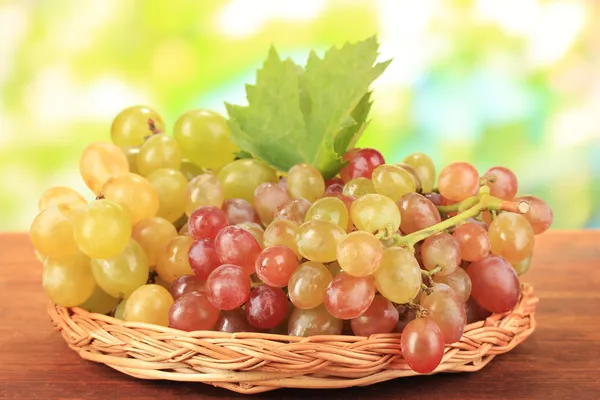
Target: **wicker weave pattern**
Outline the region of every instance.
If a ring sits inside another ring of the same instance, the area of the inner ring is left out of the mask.
[[[241,393],[250,394],[282,388],[337,388],[368,385],[396,378],[416,375],[402,359],[399,334],[380,334],[366,338],[351,336],[318,336],[306,338],[257,333],[225,333],[206,331],[188,333],[149,324],[126,322],[102,315],[90,313],[79,308],[67,309],[50,304],[48,311],[53,322],[71,348],[84,359],[105,364],[128,375],[143,379],[156,379],[207,383]],[[497,355],[508,352],[529,336],[535,328],[534,312],[538,300],[529,286],[523,285],[521,298],[514,310],[505,314],[490,316],[487,320],[468,325],[460,341],[446,347],[443,361],[434,372],[471,372],[480,370]]]

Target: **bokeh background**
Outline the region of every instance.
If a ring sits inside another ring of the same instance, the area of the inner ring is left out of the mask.
[[[359,145],[379,148],[388,161],[398,161],[411,151],[424,151],[433,157],[438,168],[458,159],[472,162],[481,172],[493,165],[504,165],[517,172],[521,193],[533,193],[546,199],[555,211],[554,229],[600,228],[600,1],[505,0],[359,0],[334,1],[312,0],[143,1],[125,0],[0,0],[0,230],[26,230],[36,213],[38,196],[52,185],[68,185],[91,197],[78,174],[77,163],[82,148],[93,140],[108,140],[111,121],[119,110],[139,103],[158,109],[170,127],[181,112],[202,106],[224,113],[223,102],[244,103],[244,83],[251,82],[271,43],[284,55],[303,63],[310,49],[324,49],[377,34],[381,44],[382,59],[395,59],[375,85],[375,102],[371,116],[373,120]]]

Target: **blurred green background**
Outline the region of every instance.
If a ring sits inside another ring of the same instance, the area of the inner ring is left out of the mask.
[[[600,2],[586,1],[497,0],[341,1],[304,0],[300,1],[242,0],[221,1],[41,0],[0,1],[0,230],[26,230],[36,213],[38,197],[48,186],[68,185],[91,197],[78,174],[78,156],[85,145],[94,140],[108,140],[112,118],[128,105],[143,104],[157,109],[170,127],[181,112],[202,106],[224,113],[223,101],[241,104],[244,100],[244,83],[250,82],[272,43],[282,55],[303,63],[310,49],[320,50],[377,34],[381,44],[382,59],[395,59],[375,85],[375,102],[371,116],[373,120],[358,146],[376,146],[389,161],[400,161],[408,152],[424,151],[433,157],[439,169],[451,161],[468,160],[482,172],[493,165],[504,165],[518,173],[521,193],[533,193],[546,199],[555,211],[555,228],[600,228],[600,165]]]

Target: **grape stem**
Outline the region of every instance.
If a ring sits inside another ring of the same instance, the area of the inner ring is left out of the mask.
[[[421,269],[421,274],[425,275],[430,277],[439,272],[443,269],[441,268],[443,267],[437,266],[431,270],[427,270]]]

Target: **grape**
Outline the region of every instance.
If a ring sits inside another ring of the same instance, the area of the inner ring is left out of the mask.
[[[270,329],[275,327],[283,321],[287,315],[288,305],[286,296],[282,289],[278,288],[273,288],[269,286],[260,286],[253,289],[249,299],[245,306],[246,318],[249,323],[253,326],[260,329]]]
[[[370,148],[364,148],[360,149],[353,149],[349,151],[343,156],[342,160],[347,163],[340,171],[340,177],[345,183],[357,178],[365,178],[370,179],[375,168],[385,163],[384,157],[377,150]]]
[[[471,262],[478,261],[486,257],[490,251],[490,242],[487,231],[479,225],[474,223],[465,223],[456,227],[453,236],[459,245],[461,257],[463,260]]]
[[[174,124],[173,133],[174,137],[179,144],[185,157],[198,166],[214,169],[218,169],[235,159],[235,153],[239,151],[238,147],[231,141],[231,132],[225,118],[217,113],[203,109],[195,109],[187,112],[181,115]]]
[[[484,320],[492,314],[491,312],[481,307],[473,297],[470,297],[466,304],[467,323],[469,324],[480,321]]]
[[[135,174],[129,173],[125,173],[109,178],[102,187],[102,192],[105,198],[119,204],[125,208],[131,217],[131,224],[135,225],[142,219],[154,217],[159,209],[159,198],[156,190],[145,178]]]
[[[418,373],[424,374],[432,372],[440,363],[443,357],[445,347],[442,332],[435,322],[428,318],[417,318],[408,323],[402,332],[401,343],[401,348],[402,354],[407,363],[412,370]]]
[[[252,235],[256,240],[261,248],[261,249],[265,247],[263,236],[264,236],[265,232],[262,227],[258,224],[254,222],[243,222],[235,225],[247,231],[252,234]]]
[[[78,247],[85,254],[91,258],[105,259],[114,257],[121,253],[129,243],[132,230],[131,218],[127,211],[119,204],[109,200],[104,199],[91,202],[75,219],[73,226],[73,234]]]
[[[415,169],[411,166],[407,164],[403,163],[399,163],[399,164],[394,165],[408,172],[413,179],[415,183],[415,191],[419,193],[422,193],[422,184],[420,178],[417,173]]]
[[[297,199],[302,198],[307,200],[313,202],[320,198],[324,194],[325,188],[325,184],[324,179],[318,169],[311,165],[307,164],[295,164],[288,172],[286,187],[288,192],[292,198]]]
[[[252,204],[255,190],[260,184],[267,182],[278,182],[276,171],[263,162],[253,159],[241,159],[229,163],[219,170],[217,177],[221,183],[224,193],[224,199],[241,198]]]
[[[53,187],[45,191],[40,198],[38,204],[38,208],[40,212],[48,208],[62,204],[72,205],[72,207],[83,206],[87,205],[87,202],[79,193],[72,189],[67,187],[57,186],[58,187]]]
[[[342,179],[336,176],[325,180],[325,184],[326,188],[334,184],[340,184],[343,186],[345,183]]]
[[[323,303],[326,290],[333,278],[332,274],[329,269],[321,263],[313,261],[309,261],[304,263],[297,269],[291,275],[288,282],[288,294],[291,302],[299,309],[312,309]]]
[[[275,210],[274,217],[275,220],[288,220],[293,222],[297,225],[301,225],[304,221],[306,214],[312,203],[304,199],[295,199],[290,202],[282,206],[281,206]]]
[[[247,273],[241,268],[235,265],[229,264],[224,264],[212,271],[206,281],[206,291],[209,301],[217,308],[221,310],[231,310],[239,307],[247,301],[250,295],[251,281]]]
[[[183,275],[174,280],[169,289],[169,291],[174,300],[176,300],[188,293],[195,291],[202,292],[206,292],[206,281],[198,279],[198,277],[194,275]]]
[[[534,232],[529,222],[522,215],[508,212],[502,212],[490,224],[488,233],[491,246],[491,253],[497,255],[501,256],[511,263],[516,263],[531,255],[534,244]]]
[[[412,153],[404,158],[403,162],[413,168],[421,181],[423,193],[430,193],[435,185],[435,179],[436,177],[434,164],[430,157],[425,154],[421,153]]]
[[[501,257],[491,255],[480,261],[471,263],[467,269],[472,285],[472,295],[480,306],[494,313],[503,313],[509,311],[517,304],[520,294],[520,286],[519,279],[515,271],[508,261]]]
[[[298,247],[296,241],[296,236],[298,229],[296,224],[288,220],[275,220],[266,227],[263,238],[265,247],[277,246],[280,245],[285,246],[292,250],[295,254],[299,256]]]
[[[394,201],[398,201],[403,195],[416,191],[416,185],[415,181],[409,172],[397,166],[391,165],[380,165],[373,171],[372,180],[374,187],[377,193],[388,197]]]
[[[115,318],[122,320],[124,320],[124,313],[127,300],[128,299],[123,299],[119,304],[115,310],[114,315]]]
[[[332,197],[324,197],[314,202],[308,210],[305,217],[305,221],[316,220],[321,220],[333,222],[345,230],[347,230],[352,227],[349,221],[349,211],[344,202],[338,198]]]
[[[129,167],[129,171],[130,173],[134,173],[140,175],[140,173],[137,165],[137,161],[140,150],[140,148],[138,147],[121,147],[122,152],[124,153],[127,159]]]
[[[398,311],[389,300],[380,295],[376,295],[368,309],[361,315],[351,320],[351,326],[353,333],[357,336],[361,336],[368,337],[373,334],[382,333],[388,333],[392,332],[398,322],[399,316]]]
[[[520,196],[514,200],[517,201],[526,201],[529,205],[529,209],[527,213],[523,214],[523,217],[528,220],[533,230],[534,234],[540,234],[546,231],[551,226],[553,219],[553,212],[546,202],[539,198],[534,196]]]
[[[129,297],[126,303],[123,316],[126,321],[133,321],[164,326],[169,326],[169,311],[174,302],[172,297],[168,291],[161,286],[154,284],[149,284],[138,287]]]
[[[343,195],[351,197],[358,198],[368,194],[375,194],[376,192],[374,185],[372,180],[365,178],[355,178],[346,183],[342,191]]]
[[[176,140],[164,134],[159,134],[149,137],[141,147],[137,159],[137,167],[141,175],[145,176],[156,170],[165,168],[178,170],[181,166],[183,155],[180,147]]]
[[[220,260],[218,256],[212,239],[205,238],[194,241],[189,250],[188,256],[190,265],[195,274],[199,279],[206,280],[212,271],[221,265]]]
[[[384,250],[380,265],[373,275],[375,285],[380,293],[388,299],[396,303],[406,303],[414,299],[419,292],[422,283],[420,266],[414,256],[405,248],[394,246]]]
[[[190,216],[188,222],[188,230],[193,239],[196,240],[206,238],[211,239],[215,239],[217,235],[223,228],[227,226],[227,215],[220,209],[213,206],[204,206],[195,210]]]
[[[532,254],[521,261],[518,262],[513,264],[512,265],[515,270],[516,274],[520,276],[526,273],[529,269],[531,265],[532,258]]]
[[[60,258],[72,255],[76,253],[78,249],[74,236],[74,230],[72,225],[67,216],[69,216],[71,205],[67,204],[60,204],[58,205],[49,207],[40,212],[33,221],[30,228],[30,238],[35,249],[41,253],[46,257],[53,258]]]
[[[111,136],[112,142],[118,146],[126,147],[129,146],[141,146],[144,142],[145,138],[156,132],[160,132],[164,131],[164,122],[160,115],[152,109],[144,106],[132,106],[121,111],[114,119],[111,128]]]
[[[336,193],[341,194],[343,190],[344,185],[346,184],[344,182],[341,178],[335,177],[325,181],[325,187],[326,185],[325,194],[331,194]]]
[[[442,203],[443,197],[438,193],[432,192],[434,193],[426,193],[424,196],[436,206],[440,206],[444,205]]]
[[[254,206],[262,224],[266,226],[273,220],[276,209],[288,203],[292,200],[285,189],[280,188],[276,183],[266,182],[257,187],[254,194]]]
[[[461,255],[458,243],[452,235],[442,232],[427,238],[423,243],[421,249],[421,259],[425,268],[430,271],[438,267],[442,268],[437,274],[441,276],[448,275],[454,272],[460,264],[461,260]]]
[[[375,293],[375,286],[372,277],[354,277],[345,273],[341,273],[336,275],[326,289],[324,303],[327,309],[332,316],[341,319],[350,319],[358,317],[368,309],[374,299]]]
[[[121,298],[128,297],[133,291],[147,282],[149,270],[147,259],[143,249],[135,240],[131,239],[121,253],[113,257],[105,259],[91,259],[91,269],[97,284],[108,294],[117,298]]]
[[[472,287],[471,281],[466,271],[462,268],[457,268],[456,271],[449,275],[444,276],[440,276],[436,274],[433,277],[434,282],[438,283],[442,283],[448,285],[456,294],[460,301],[465,302],[469,299],[471,293]]]
[[[380,263],[383,255],[384,248],[380,241],[375,236],[370,233],[361,231],[357,231],[349,234],[343,238],[337,248],[337,260],[343,271],[352,276],[361,277],[367,276],[372,274],[380,267]]]
[[[256,274],[266,284],[273,287],[283,287],[287,286],[289,278],[299,265],[298,257],[292,250],[285,246],[273,246],[266,248],[261,252],[256,260]]]
[[[258,242],[251,233],[244,229],[237,226],[227,226],[220,231],[215,240],[215,247],[218,255],[222,263],[227,264],[233,264],[239,266],[245,270],[248,275],[255,273],[255,263],[257,258],[261,251],[261,247]]]
[[[112,311],[117,305],[119,303],[119,299],[111,296],[104,291],[98,286],[96,285],[90,297],[86,301],[78,306],[90,312],[95,313],[101,314],[105,315]],[[91,274],[91,268],[90,271]]]
[[[161,254],[169,243],[177,236],[177,232],[174,226],[168,221],[159,217],[152,217],[154,218],[143,219],[134,226],[132,232],[132,238],[142,246],[147,257],[148,263],[151,267],[156,265],[159,254]]]
[[[438,186],[440,194],[446,198],[453,201],[461,201],[476,194],[479,187],[479,175],[476,169],[471,164],[463,162],[454,162],[445,167],[441,172],[438,179]]]
[[[169,326],[172,328],[187,331],[192,331],[211,330],[215,325],[219,316],[219,310],[211,304],[206,294],[198,291],[194,291],[185,294],[176,300],[171,307],[168,314]]]
[[[233,225],[245,222],[252,222],[256,221],[257,217],[256,213],[253,207],[246,201],[242,199],[228,199],[223,202],[222,209],[225,213],[227,217],[228,224]]]
[[[146,179],[155,189],[159,199],[159,207],[156,215],[163,218],[171,222],[175,222],[184,214],[185,208],[185,199],[188,182],[183,174],[179,171],[172,169],[159,169],[147,175]]]
[[[408,234],[430,227],[441,221],[441,218],[436,206],[432,202],[422,195],[415,193],[407,193],[398,200],[398,205],[401,215],[401,222],[400,229],[403,234]]]
[[[396,308],[399,314],[399,318],[397,323],[393,331],[396,332],[403,332],[408,323],[409,323],[415,319],[417,314],[417,308],[409,307],[402,305],[398,305]]]
[[[345,230],[332,222],[326,221],[316,220],[306,222],[299,227],[296,235],[296,239],[299,253],[308,260],[323,262],[330,262],[336,260],[336,250],[339,243],[345,235]]]
[[[81,175],[86,185],[98,196],[101,192],[102,187],[107,180],[113,176],[129,172],[129,166],[127,158],[120,148],[110,143],[96,142],[89,145],[83,150],[79,163],[79,167]]]
[[[210,170],[201,167],[187,160],[183,160],[180,167],[179,166],[179,170],[183,175],[187,181],[191,181],[195,177],[202,174],[208,173]]]
[[[193,242],[192,238],[188,236],[177,236],[170,242],[162,253],[158,256],[156,267],[156,271],[161,278],[166,282],[171,283],[180,276],[193,274],[188,257],[189,251]]]
[[[85,302],[93,293],[96,287],[96,284],[90,268],[90,259],[79,251],[69,256],[64,257],[60,259],[47,259],[44,264],[42,280],[43,287],[50,300],[55,304],[64,307],[73,307]]]
[[[282,321],[273,328],[266,330],[267,333],[282,335],[287,335],[288,331],[288,325],[289,319],[291,315],[295,308],[291,302],[287,302],[287,308],[285,316]]]
[[[401,221],[401,215],[398,207],[390,198],[377,194],[368,194],[357,199],[352,203],[351,212],[351,218],[357,229],[373,233],[385,230],[392,233],[398,231]]]
[[[490,188],[490,195],[496,197],[506,200],[512,200],[515,196],[518,190],[518,183],[515,174],[509,169],[499,166],[497,167],[493,167],[486,171],[483,177],[486,181],[486,185]]]
[[[438,325],[443,335],[446,344],[450,344],[459,340],[462,336],[466,322],[466,310],[464,304],[458,296],[448,285],[441,283],[436,283],[429,294],[426,292],[422,293],[420,303],[428,312],[428,317]]]
[[[293,310],[288,322],[288,329],[287,333],[291,336],[300,336],[306,337],[320,335],[339,335],[342,333],[343,321],[332,316],[323,305],[310,309],[301,309],[297,308]]]
[[[196,210],[201,207],[208,206],[213,206],[219,208],[222,206],[224,199],[224,193],[222,185],[214,175],[210,174],[202,174],[194,178],[188,183],[185,194],[185,213],[189,216]]]
[[[216,331],[232,333],[241,332],[256,332],[256,329],[247,322],[244,310],[239,308],[234,310],[226,311],[221,311],[218,319],[213,329]]]

